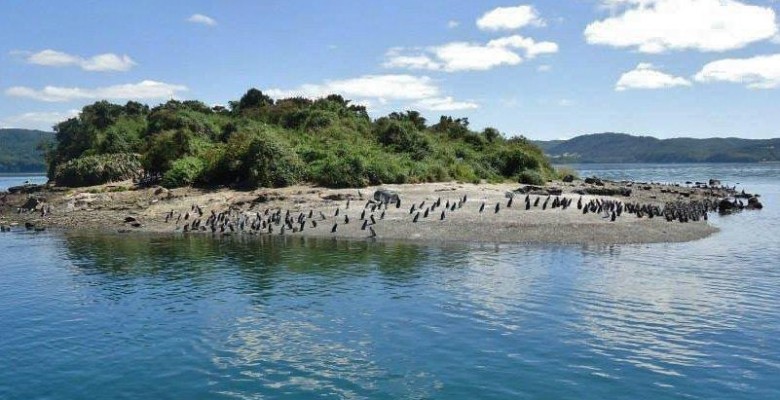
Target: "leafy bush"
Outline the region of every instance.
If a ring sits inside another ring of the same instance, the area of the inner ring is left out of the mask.
[[[522,171],[519,175],[518,180],[519,183],[539,186],[543,186],[546,182],[542,175],[537,171],[531,170]]]
[[[173,162],[171,167],[163,176],[162,181],[162,185],[168,188],[172,188],[191,185],[197,181],[202,176],[206,169],[206,162],[200,158],[189,156],[177,160]]]
[[[81,157],[67,162],[57,168],[54,179],[58,185],[73,187],[98,185],[114,181],[126,180],[137,176],[142,169],[139,154],[124,153],[118,154],[87,156]]]
[[[75,184],[96,181],[85,176],[102,175],[88,170],[97,168],[91,158],[114,154],[139,153],[142,165],[147,172],[161,173],[167,186],[199,184],[253,188],[287,186],[305,181],[329,187],[349,187],[392,183],[445,181],[454,179],[467,182],[486,180],[493,182],[518,178],[523,171],[534,173],[536,181],[557,176],[539,148],[523,137],[506,138],[492,127],[480,132],[470,131],[468,119],[443,116],[432,126],[416,111],[393,112],[374,121],[369,118],[365,108],[336,95],[313,100],[298,98],[274,100],[253,88],[238,101],[232,101],[229,108],[208,106],[201,102],[172,100],[153,108],[132,102],[124,106],[101,102],[85,107],[80,115],[56,126],[56,145],[47,149],[50,176],[56,175]]]

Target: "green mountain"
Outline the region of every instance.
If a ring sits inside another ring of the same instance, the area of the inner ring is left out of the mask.
[[[534,141],[554,163],[681,163],[704,162],[763,162],[780,161],[780,138],[767,139],[714,138],[702,139],[684,138],[662,139],[644,136],[635,136],[619,133],[599,133],[579,136],[568,140],[544,141]]]
[[[55,133],[51,132],[21,129],[0,129],[0,173],[23,172],[43,172],[47,169],[42,152],[38,148],[42,142],[53,142]]]

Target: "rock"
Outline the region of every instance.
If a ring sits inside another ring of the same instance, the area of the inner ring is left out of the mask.
[[[747,208],[750,209],[754,210],[758,209],[762,209],[763,207],[762,203],[759,201],[757,197],[752,197],[748,199],[748,203]]]
[[[575,179],[576,178],[572,175],[570,174],[566,174],[562,179],[563,182],[566,183],[570,183],[574,181]]]
[[[589,177],[585,178],[585,183],[587,184],[591,184],[599,186],[603,186],[604,185],[603,181],[599,178],[594,176],[595,177]]]
[[[727,199],[722,199],[718,204],[718,212],[721,214],[730,214],[738,210],[738,206],[734,203]]]
[[[27,210],[33,210],[37,208],[41,203],[43,203],[42,199],[35,197],[30,197],[21,208]]]
[[[25,222],[25,227],[27,230],[31,230],[35,228],[35,225],[33,223],[29,222]]]
[[[125,223],[129,223],[136,222],[137,220],[136,218],[128,216],[124,220]]]
[[[575,193],[581,194],[585,194],[601,196],[622,196],[627,197],[631,196],[632,190],[624,187],[609,188],[599,187],[588,187],[583,190],[575,191]]]
[[[544,191],[544,188],[539,186],[531,185],[525,185],[515,190],[515,192],[523,194],[529,194],[532,192],[540,192]]]
[[[714,179],[710,179],[709,181],[709,185],[712,186],[721,186],[721,181],[719,180]]]
[[[374,200],[379,202],[388,204],[392,203],[396,203],[399,199],[399,195],[395,192],[385,189],[379,189],[374,192],[373,197]]]
[[[8,193],[13,194],[19,193],[22,194],[29,194],[33,193],[38,192],[44,189],[45,185],[27,184],[19,186],[11,187],[7,188]]]
[[[169,190],[165,188],[161,187],[157,187],[153,192],[155,196],[166,196],[169,194]]]

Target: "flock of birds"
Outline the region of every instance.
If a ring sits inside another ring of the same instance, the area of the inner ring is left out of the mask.
[[[469,196],[465,195],[454,200],[438,198],[433,201],[424,200],[410,205],[407,213],[401,210],[402,204],[400,197],[376,195],[357,208],[353,204],[353,200],[362,201],[362,195],[359,191],[357,199],[349,197],[343,205],[338,205],[335,210],[330,208],[325,212],[312,209],[305,211],[276,208],[267,208],[263,210],[247,210],[234,206],[220,212],[213,210],[205,212],[201,206],[194,204],[187,210],[181,211],[172,210],[165,214],[164,223],[175,225],[175,230],[186,233],[199,232],[227,235],[238,234],[253,234],[282,235],[300,233],[309,230],[318,230],[322,235],[329,226],[330,234],[336,234],[347,226],[358,225],[368,238],[377,238],[377,225],[388,219],[388,212],[393,209],[400,210],[393,213],[392,219],[408,219],[413,225],[425,220],[444,221],[452,214],[466,211]],[[717,200],[702,200],[670,202],[662,206],[627,202],[614,199],[591,198],[587,199],[581,196],[576,200],[568,196],[536,195],[527,194],[523,197],[513,192],[508,192],[503,200],[490,205],[485,201],[479,202],[477,206],[467,208],[480,215],[486,213],[498,214],[513,208],[523,210],[566,210],[574,207],[583,214],[591,214],[613,222],[626,215],[632,215],[636,218],[663,218],[667,221],[684,223],[709,219],[707,213],[717,210]],[[134,218],[128,217],[126,222],[141,226]]]

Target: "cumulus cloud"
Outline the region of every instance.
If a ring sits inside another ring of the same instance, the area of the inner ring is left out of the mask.
[[[451,20],[447,22],[447,27],[451,29],[457,28],[460,24],[460,22],[456,20]]]
[[[196,13],[187,18],[187,21],[191,23],[199,24],[207,26],[216,26],[218,21],[208,16],[201,14]]]
[[[39,129],[40,130],[51,130],[54,125],[60,122],[78,115],[79,111],[74,109],[63,112],[29,112],[4,118],[0,120],[0,127],[5,128]]]
[[[364,98],[414,100],[436,96],[440,93],[438,88],[429,77],[406,75],[366,75],[360,77],[341,80],[335,80],[327,81],[321,84],[305,84],[290,90],[284,90],[275,88],[265,91],[269,96],[280,98],[301,96],[313,98],[326,96],[330,94],[339,94],[347,97]]]
[[[647,63],[640,63],[635,69],[622,74],[616,84],[615,91],[623,91],[631,89],[659,89],[670,88],[680,86],[690,86],[691,82],[684,78],[672,76],[661,71],[651,64]]]
[[[741,48],[751,43],[772,38],[778,33],[778,27],[775,21],[775,13],[772,8],[746,4],[735,0],[604,0],[603,4],[617,10],[615,15],[600,21],[593,22],[586,27],[584,34],[588,43],[623,48],[632,48],[644,53],[659,53],[676,50],[695,50],[707,52],[719,52]]]
[[[104,99],[108,100],[123,99],[158,99],[175,97],[179,92],[188,90],[186,86],[148,80],[137,83],[116,85],[104,87],[90,88],[46,86],[42,89],[37,90],[29,87],[17,86],[6,89],[5,94],[9,96],[26,98],[48,102],[65,102],[77,100],[95,100]]]
[[[542,26],[546,23],[540,17],[538,13],[534,7],[529,5],[521,5],[514,7],[499,7],[487,12],[478,19],[476,23],[479,29],[488,31],[509,30],[518,29],[529,25],[536,26]]]
[[[744,84],[747,88],[754,89],[771,89],[780,87],[780,54],[764,55],[750,58],[736,59],[727,59],[719,60],[706,64],[693,78],[698,82],[708,83],[711,82],[727,82]]]
[[[478,104],[470,101],[455,101],[452,97],[446,96],[448,97],[440,97],[423,99],[413,103],[414,107],[424,110],[433,111],[454,111],[480,108]]]
[[[505,65],[518,65],[525,59],[531,59],[539,55],[556,53],[559,49],[556,43],[544,41],[537,43],[534,39],[515,35],[492,40],[485,44],[464,42],[455,42],[423,49],[414,49],[392,48],[386,54],[386,61],[383,65],[387,68],[395,68],[441,70],[449,72],[466,71],[482,71]]]
[[[449,72],[473,70],[488,70],[501,65],[515,65],[520,64],[523,60],[521,56],[506,47],[481,45],[464,42],[455,42],[432,48],[432,51],[444,70]]]
[[[270,96],[276,98],[282,98],[302,96],[311,98],[322,97],[332,94],[339,94],[345,97],[353,99],[353,103],[364,105],[369,109],[378,104],[383,105],[389,102],[410,101],[412,106],[426,110],[435,111],[446,111],[472,109],[479,107],[475,102],[458,101],[448,96],[442,96],[439,88],[431,78],[424,76],[402,75],[367,75],[361,77],[338,80],[332,80],[319,84],[305,84],[293,89],[286,90],[274,88],[264,91]]]
[[[46,66],[56,67],[77,66],[87,71],[128,71],[137,64],[127,55],[119,55],[112,53],[105,53],[86,58],[50,49],[47,49],[36,53],[29,54],[25,57],[25,61],[31,64]]]

